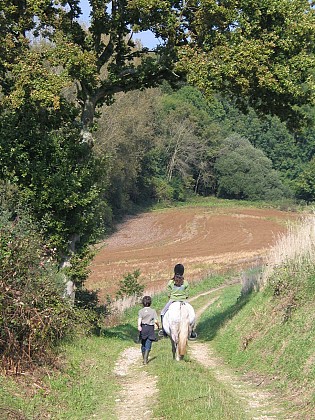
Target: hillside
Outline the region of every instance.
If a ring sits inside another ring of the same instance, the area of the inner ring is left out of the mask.
[[[162,290],[165,284],[172,275],[173,266],[180,261],[186,266],[186,277],[193,281],[197,281],[212,273],[223,271],[233,268],[239,269],[257,264],[265,255],[268,248],[273,245],[279,236],[285,232],[288,224],[298,218],[298,214],[272,209],[264,209],[252,208],[236,205],[229,207],[228,201],[208,199],[198,206],[167,209],[144,213],[137,216],[131,217],[122,223],[114,234],[100,245],[91,267],[91,273],[87,283],[87,287],[100,290],[100,297],[104,298],[107,294],[113,294],[117,291],[119,282],[126,273],[139,269],[141,273],[140,281],[145,285],[148,292]]]

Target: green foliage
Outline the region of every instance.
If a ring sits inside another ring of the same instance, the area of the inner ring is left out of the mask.
[[[226,114],[224,118],[224,123],[230,131],[237,133],[243,137],[247,138],[255,148],[261,149],[264,153],[273,163],[273,168],[280,172],[285,179],[294,179],[301,170],[302,162],[309,159],[306,154],[306,144],[300,138],[300,133],[298,134],[290,131],[286,124],[279,119],[279,117],[268,114],[261,116],[251,108],[247,113],[243,113],[232,103],[222,99],[222,104],[225,108]],[[307,143],[309,142],[310,133],[307,133],[308,138]]]
[[[155,173],[157,164],[155,155],[153,151],[154,140],[154,134],[156,102],[159,96],[159,91],[151,89],[145,92],[137,92],[117,95],[114,105],[104,107],[100,115],[98,128],[95,134],[95,149],[99,157],[106,155],[108,164],[108,188],[106,188],[106,199],[116,216],[129,212],[133,204],[140,204],[152,198],[153,183],[152,179]],[[146,111],[139,113],[139,109]]]
[[[246,140],[238,136],[230,136],[223,144],[222,148],[214,166],[217,176],[217,196],[225,198],[231,198],[257,200],[261,199],[266,200],[274,200],[282,198],[288,193],[282,183],[279,176],[276,171],[272,169],[272,163],[260,150],[256,149]]]
[[[264,2],[243,0],[237,3],[227,2],[221,5],[211,0],[207,0],[197,7],[193,4],[188,8],[192,13],[193,18],[188,20],[187,36],[192,38],[180,51],[180,59],[179,68],[187,70],[189,82],[196,85],[208,94],[217,91],[235,97],[239,105],[245,108],[252,106],[260,112],[279,115],[282,119],[291,120],[292,126],[296,126],[296,120],[303,118],[300,106],[314,101],[314,58],[313,49],[315,33],[315,13],[310,1],[270,0]]]
[[[68,242],[73,235],[79,235],[82,246],[98,235],[97,229],[103,230],[104,226],[104,217],[106,204],[100,199],[104,186],[104,168],[102,159],[96,157],[91,149],[87,144],[82,142],[79,129],[76,125],[74,119],[77,114],[75,110],[64,103],[62,107],[58,112],[36,107],[30,104],[14,112],[3,113],[0,117],[0,159],[1,165],[0,178],[5,179],[10,178],[23,192],[25,202],[30,204],[36,217],[40,222],[52,246],[57,248],[59,256],[67,252]]]
[[[295,182],[295,190],[297,198],[304,200],[307,202],[311,202],[315,200],[315,158],[313,158],[305,167],[304,169],[298,177]]]
[[[21,201],[22,197],[17,187],[13,184],[9,182],[5,182],[0,179],[0,208],[2,212],[8,212],[8,214],[14,214],[15,210],[21,206]]]
[[[127,273],[120,282],[119,285],[119,289],[116,295],[116,298],[122,298],[136,295],[134,296],[140,297],[142,294],[144,290],[144,286],[139,283],[138,279],[140,275],[140,270],[136,270],[132,273]]]
[[[0,271],[1,275],[0,288],[0,351],[3,369],[18,371],[35,363],[41,363],[49,361],[53,354],[53,350],[60,340],[69,335],[74,331],[80,315],[62,298],[64,286],[62,279],[55,261],[55,250],[45,246],[42,239],[30,217],[24,212],[20,212],[18,216],[14,216],[8,211],[0,212]],[[84,322],[82,317],[79,322]]]
[[[157,202],[164,201],[173,201],[174,191],[172,187],[167,181],[166,179],[156,177],[154,180],[154,195]]]
[[[71,263],[69,267],[64,267],[64,271],[68,278],[72,280],[75,284],[78,289],[82,287],[90,272],[90,264],[92,260],[96,253],[88,247],[84,247],[80,252],[71,255]]]

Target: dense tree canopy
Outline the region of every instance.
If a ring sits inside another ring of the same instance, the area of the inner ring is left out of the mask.
[[[1,56],[0,69],[3,89],[15,99],[23,97],[23,93],[58,106],[59,89],[72,81],[76,82],[76,99],[81,106],[83,127],[88,127],[93,121],[96,106],[104,102],[110,103],[115,93],[157,85],[165,78],[175,83],[187,72],[188,80],[196,84],[208,93],[217,91],[236,96],[243,106],[250,105],[261,111],[276,113],[286,120],[302,111],[296,107],[314,100],[314,78],[315,12],[308,0],[267,0],[263,2],[255,0],[242,0],[217,3],[212,0],[192,1],[132,0],[98,1],[90,0],[90,26],[87,31],[78,22],[81,12],[78,0],[36,0],[28,2],[1,0]],[[153,53],[133,42],[133,32],[150,29],[162,41]],[[26,48],[36,40],[37,34],[50,42],[43,50],[26,54]],[[24,76],[17,81],[13,78],[18,73]],[[10,77],[6,70],[12,70]]]
[[[174,44],[179,55],[177,68],[188,73],[188,80],[209,94],[214,91],[219,91],[236,97],[243,107],[250,105],[264,113],[274,113],[285,119],[291,119],[302,111],[295,107],[314,100],[314,67],[315,13],[310,2],[306,0],[267,0],[263,2],[256,0],[238,0],[219,2],[213,0],[191,1],[159,1],[133,0],[129,3],[138,9],[139,22],[147,29],[151,29],[169,45]],[[163,16],[163,22],[155,22],[157,12]]]
[[[272,163],[264,154],[261,150],[254,148],[249,141],[237,135],[232,135],[223,141],[214,166],[215,171],[217,174],[217,196],[224,198],[229,198],[255,200],[274,200],[283,198],[288,195],[288,192],[282,183],[277,172],[272,167]]]

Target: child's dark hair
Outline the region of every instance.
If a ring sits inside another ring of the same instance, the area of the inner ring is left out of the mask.
[[[184,266],[181,264],[176,264],[174,268],[174,274],[177,275],[183,276],[184,272]]]
[[[152,301],[151,297],[149,296],[144,296],[142,300],[142,303],[144,307],[149,307],[151,305]]]

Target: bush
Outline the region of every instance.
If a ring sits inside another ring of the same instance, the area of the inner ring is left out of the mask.
[[[123,280],[120,281],[120,286],[119,290],[116,295],[117,300],[118,299],[131,296],[135,296],[140,297],[142,294],[144,290],[144,285],[139,284],[138,279],[140,275],[140,270],[136,270],[132,273],[128,273],[124,276]]]
[[[315,158],[313,158],[306,166],[303,172],[300,174],[295,183],[295,190],[297,198],[304,200],[307,202],[311,202],[315,200]]]
[[[12,213],[7,210],[0,212],[0,348],[2,370],[18,372],[22,370],[44,362],[51,361],[54,353],[54,349],[60,340],[71,334],[78,322],[79,312],[74,308],[63,298],[64,286],[63,278],[60,273],[54,259],[55,250],[47,247],[43,242],[42,238],[28,214],[19,212],[18,216],[12,217]]]
[[[174,194],[174,190],[172,186],[170,185],[166,179],[157,177],[153,179],[154,191],[154,197],[158,202],[163,201],[171,201],[173,198]]]

